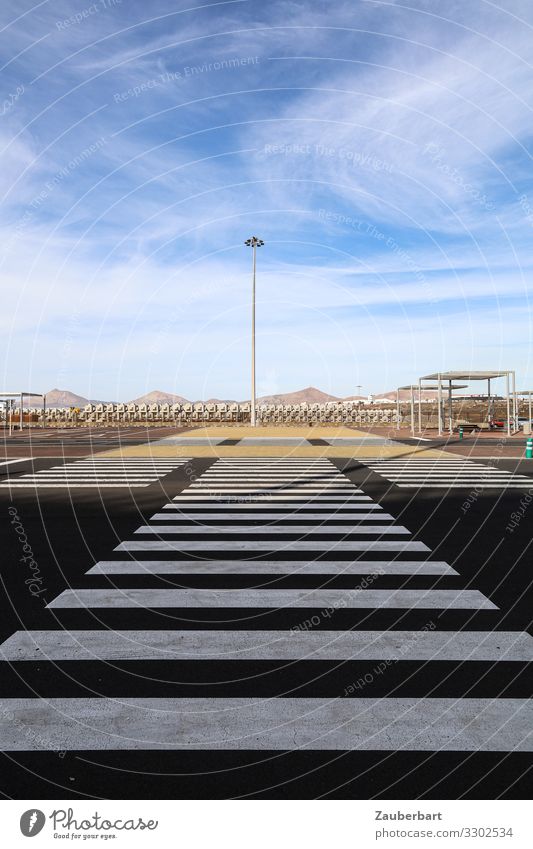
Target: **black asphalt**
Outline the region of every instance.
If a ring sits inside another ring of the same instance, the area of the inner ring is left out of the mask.
[[[4,798],[217,798],[240,797],[295,798],[529,798],[531,782],[532,755],[503,753],[405,752],[69,752],[3,753],[0,786]],[[313,614],[313,610],[273,611],[251,619],[246,610],[213,610],[188,612],[172,609],[134,613],[124,610],[45,610],[45,605],[67,587],[106,587],[109,577],[88,577],[85,573],[97,560],[108,559],[114,547],[190,482],[190,469],[180,468],[147,488],[51,490],[0,490],[3,564],[0,639],[22,629],[129,627],[160,628],[218,628],[227,616],[234,628],[290,628]],[[459,572],[458,577],[406,576],[401,582],[402,588],[466,588],[479,590],[500,607],[499,611],[372,611],[339,609],[316,627],[339,630],[356,627],[418,629],[434,618],[441,629],[532,631],[531,516],[527,509],[515,528],[509,530],[512,515],[523,506],[524,491],[510,490],[472,494],[465,490],[401,490],[356,461],[338,460],[338,468],[432,549],[431,559],[445,560]],[[216,662],[76,662],[0,664],[0,697],[120,695],[139,696],[341,696],[348,685],[375,666],[375,662]],[[376,677],[361,696],[531,697],[531,668],[522,663],[477,663],[397,661],[384,676]],[[116,587],[242,587],[258,585],[258,576],[145,576],[109,576]],[[268,578],[269,586],[355,587],[363,576],[317,576]],[[39,568],[39,594],[33,596],[27,587],[28,569],[21,560],[21,544],[13,526],[14,510]],[[0,480],[31,470],[31,462],[0,468]],[[398,587],[398,577],[374,576],[373,589]],[[533,466],[502,460],[498,466],[533,476]],[[196,459],[190,464],[198,475],[210,465],[210,460]],[[52,458],[32,461],[35,471],[57,464]]]

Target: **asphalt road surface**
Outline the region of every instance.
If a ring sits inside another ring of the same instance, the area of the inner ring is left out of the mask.
[[[0,704],[1,793],[13,798],[257,798],[526,798],[530,795],[532,758],[531,515],[533,472],[527,462],[450,459],[414,464],[316,458],[255,458],[171,460],[101,459],[97,455],[83,459],[42,458],[0,466],[0,512],[2,516],[2,588]]]

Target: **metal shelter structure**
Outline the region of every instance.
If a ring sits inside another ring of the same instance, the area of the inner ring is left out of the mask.
[[[396,402],[397,424],[397,429],[400,429],[400,402],[399,393],[403,390],[410,390],[410,416],[411,430],[413,437],[415,432],[415,390],[418,394],[418,405],[420,410],[421,404],[421,393],[420,384],[411,384],[404,386],[398,387],[396,391]],[[467,384],[451,384],[450,389],[452,390],[466,388]],[[424,390],[439,390],[439,384],[424,386]],[[419,415],[419,420],[421,423],[421,415]]]
[[[491,380],[504,377],[506,381],[507,427],[507,435],[511,436],[511,393],[513,400],[513,410],[514,428],[517,428],[517,401],[515,383],[515,370],[503,370],[499,371],[449,371],[430,374],[419,378],[419,389],[426,388],[422,386],[423,381],[437,381],[439,407],[438,424],[439,437],[443,430],[442,401],[443,383],[447,383],[449,418],[449,433],[453,433],[452,404],[452,397],[451,390],[452,382],[456,380],[470,382],[480,380],[487,381],[488,417],[490,417],[491,391]],[[419,393],[418,414],[418,429],[421,433],[422,413]]]
[[[43,408],[46,403],[46,397],[44,393],[38,393],[22,391],[10,392],[1,391],[0,394],[0,402],[6,403],[6,421],[9,420],[9,432],[11,435],[12,429],[12,417],[9,415],[14,405],[14,399],[19,399],[20,403],[19,410],[19,426],[22,431],[23,427],[23,405],[25,397],[41,397],[43,400]]]

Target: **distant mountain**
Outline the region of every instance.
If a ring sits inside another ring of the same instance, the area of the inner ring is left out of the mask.
[[[67,390],[62,390],[55,388],[46,393],[46,405],[48,408],[57,407],[82,407],[91,402],[86,398]],[[34,398],[29,406],[40,406],[40,399]]]
[[[290,393],[286,393],[277,395],[264,396],[257,399],[258,403],[263,404],[290,404],[313,403],[324,403],[332,401],[340,401],[341,399],[336,396],[331,395],[313,387],[308,388]]]
[[[188,403],[187,399],[181,396],[156,390],[154,390],[127,403],[144,404],[155,404],[153,403],[165,404]]]
[[[260,405],[297,404],[306,403],[310,404],[345,401],[361,401],[366,402],[368,396],[354,395],[343,398],[326,393],[314,387],[308,387],[299,391],[259,397],[256,402]],[[71,391],[54,388],[46,393],[46,404],[47,408],[58,407],[83,407],[87,404],[116,403],[109,401],[90,400]],[[154,390],[129,402],[137,404],[166,404],[189,403],[187,399],[182,396],[158,390]],[[388,392],[372,395],[376,402],[385,399],[396,400],[396,389]],[[210,398],[204,402],[198,401],[194,403],[227,404],[238,403],[231,399]],[[39,397],[24,399],[24,407],[40,407],[42,402]],[[437,399],[438,394],[435,390],[422,390],[422,399],[427,400]],[[407,402],[410,398],[410,390],[400,390],[400,400]],[[415,398],[417,398],[417,389],[415,389]],[[445,394],[445,387],[443,387],[443,397]],[[242,401],[239,403],[249,403],[249,401]]]

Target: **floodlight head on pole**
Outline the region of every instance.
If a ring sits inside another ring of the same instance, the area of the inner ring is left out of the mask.
[[[251,407],[250,422],[252,427],[256,427],[256,406],[255,373],[255,302],[256,280],[256,248],[264,245],[264,241],[254,235],[245,241],[245,245],[252,248],[253,261],[252,262],[252,352],[251,397]]]

